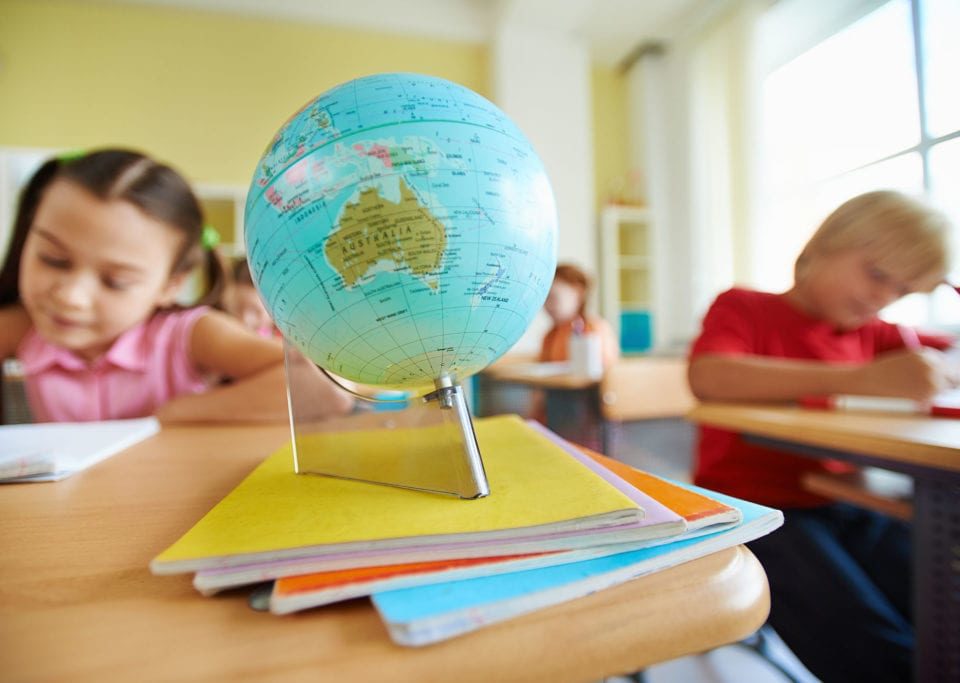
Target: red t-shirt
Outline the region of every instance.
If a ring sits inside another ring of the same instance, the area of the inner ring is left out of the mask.
[[[839,331],[827,322],[814,318],[795,308],[781,295],[734,288],[719,295],[705,316],[701,333],[692,346],[690,358],[705,354],[752,355],[792,359],[819,360],[836,363],[864,363],[881,353],[903,348],[904,344],[896,326],[877,319],[853,331]],[[847,471],[854,468],[843,463],[803,457],[749,443],[738,433],[702,426],[699,431],[698,455],[694,478],[696,484],[750,500],[777,507],[809,507],[825,504],[825,499],[807,492],[800,485],[801,476],[808,471]],[[920,334],[921,343],[944,349],[950,342],[948,338]]]

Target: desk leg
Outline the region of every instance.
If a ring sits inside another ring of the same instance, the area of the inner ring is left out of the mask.
[[[598,451],[602,449],[601,422],[599,399],[599,393],[595,386],[581,389],[546,389],[545,405],[547,426],[562,437],[570,441]]]
[[[533,390],[528,386],[522,384],[491,379],[481,373],[473,377],[473,390],[472,413],[478,417],[485,417],[502,414],[514,413],[528,418],[530,414],[530,398]]]
[[[915,480],[913,534],[914,556],[913,571],[916,641],[914,672],[914,681],[960,681],[960,480],[949,478],[945,481],[918,477]]]

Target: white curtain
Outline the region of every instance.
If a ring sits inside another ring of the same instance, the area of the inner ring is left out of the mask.
[[[748,240],[753,211],[754,161],[758,67],[755,55],[757,21],[769,3],[765,0],[745,0],[718,4],[718,9],[669,43],[662,54],[650,54],[634,65],[629,76],[631,91],[639,93],[643,111],[633,112],[635,122],[640,122],[644,144],[642,164],[648,178],[650,202],[655,217],[657,238],[655,293],[658,321],[655,334],[657,348],[681,350],[698,331],[700,318],[715,295],[735,282],[747,282],[750,270]]]

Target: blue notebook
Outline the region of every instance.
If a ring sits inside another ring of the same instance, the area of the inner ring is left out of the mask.
[[[675,483],[742,510],[743,523],[724,531],[595,559],[564,565],[377,593],[371,597],[394,642],[402,645],[417,646],[438,642],[513,617],[590,594],[599,590],[734,546],[748,542],[771,532],[783,523],[783,514],[778,510],[675,481]]]

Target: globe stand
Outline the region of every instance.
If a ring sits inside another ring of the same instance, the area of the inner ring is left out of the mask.
[[[316,474],[457,496],[466,499],[484,497],[490,492],[470,414],[461,386],[446,376],[436,382],[436,390],[424,396],[409,399],[379,400],[361,396],[357,411],[344,418],[320,420],[317,413],[318,404],[329,391],[330,378],[285,340],[286,377],[295,471],[299,474]]]

